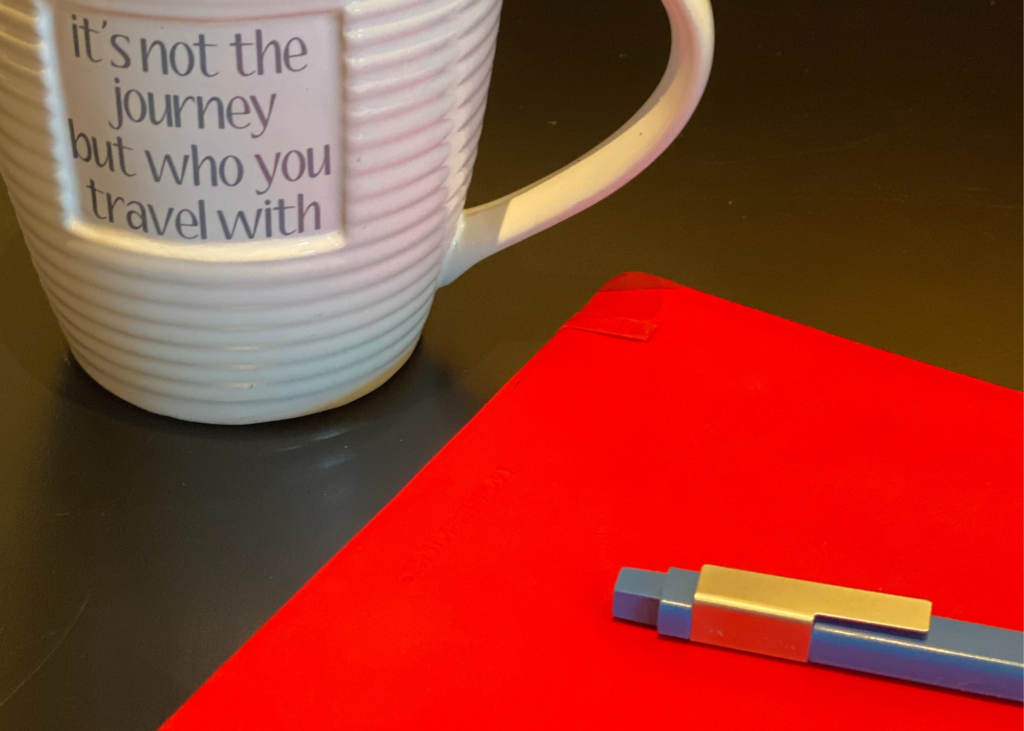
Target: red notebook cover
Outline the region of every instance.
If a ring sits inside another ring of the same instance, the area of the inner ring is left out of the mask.
[[[935,615],[1022,629],[1022,443],[1022,394],[851,342],[646,275],[629,274],[612,281],[538,353],[399,495],[208,681],[165,725],[166,731],[218,729],[550,728],[1021,729],[1021,706],[905,683],[665,639],[650,630],[611,620],[612,590],[619,567],[698,569],[708,563],[932,599]]]

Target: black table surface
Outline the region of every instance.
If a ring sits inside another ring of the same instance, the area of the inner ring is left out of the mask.
[[[378,391],[342,409],[291,421],[251,427],[207,427],[150,415],[103,391],[74,363],[41,291],[6,196],[0,204],[0,729],[155,729],[393,496],[604,281],[626,270],[644,271],[845,337],[1008,387],[1022,386],[1022,31],[1020,3],[887,0],[716,1],[717,52],[706,96],[679,140],[637,180],[585,213],[485,261],[439,292],[421,343],[408,365]],[[667,58],[668,25],[658,0],[507,0],[471,203],[492,199],[553,171],[611,134],[653,90]]]

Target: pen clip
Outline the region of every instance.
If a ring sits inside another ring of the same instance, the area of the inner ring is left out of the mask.
[[[926,634],[930,626],[931,602],[923,600],[709,565],[704,565],[701,570],[694,597],[690,639],[698,642],[804,662],[808,661],[813,625],[816,619],[829,619],[909,633]]]

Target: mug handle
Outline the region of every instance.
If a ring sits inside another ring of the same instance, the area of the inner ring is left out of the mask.
[[[572,216],[614,192],[642,171],[662,153],[680,132],[691,116],[706,86],[713,54],[714,26],[709,0],[662,0],[670,21],[672,37],[671,53],[666,70],[656,90],[640,110],[618,131],[591,151],[562,169],[520,190],[486,204],[464,211],[442,267],[439,286],[449,284],[482,259]]]

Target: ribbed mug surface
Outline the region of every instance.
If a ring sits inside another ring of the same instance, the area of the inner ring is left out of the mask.
[[[78,363],[106,389],[145,409],[187,420],[215,423],[251,423],[298,416],[346,403],[377,387],[405,362],[417,342],[438,284],[440,267],[458,226],[480,134],[500,13],[500,0],[361,0],[272,2],[268,0],[91,0],[74,4],[0,0],[0,166],[39,277]]]

